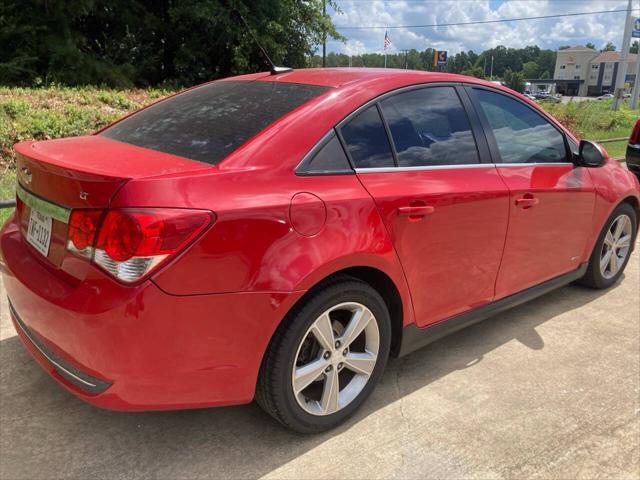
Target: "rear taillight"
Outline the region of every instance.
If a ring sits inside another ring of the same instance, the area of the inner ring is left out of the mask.
[[[80,256],[91,259],[93,253],[93,248],[100,221],[104,212],[101,210],[73,210],[70,216],[67,243],[68,250]]]
[[[629,139],[629,144],[634,145],[640,143],[640,120],[638,120],[635,125],[632,131],[631,135]]]
[[[71,213],[67,246],[68,250],[78,255],[89,259],[118,280],[129,283],[136,282],[147,276],[172,256],[179,252],[205,230],[213,221],[213,214],[207,211],[179,209],[142,209],[94,210],[75,210]]]

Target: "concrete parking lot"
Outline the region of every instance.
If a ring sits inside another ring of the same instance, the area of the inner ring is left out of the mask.
[[[0,479],[100,478],[439,478],[640,478],[640,257],[636,251],[621,282],[605,293],[571,285],[453,335],[404,358],[391,361],[379,387],[357,416],[338,430],[316,436],[302,436],[284,430],[255,405],[190,411],[129,414],[103,411],[80,402],[50,379],[23,349],[9,321],[6,301],[1,285],[0,362]]]

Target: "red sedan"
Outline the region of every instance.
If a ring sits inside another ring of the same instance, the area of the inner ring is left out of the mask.
[[[18,164],[17,211],[0,232],[0,262],[15,327],[25,345],[41,365],[70,392],[95,405],[116,410],[176,409],[247,403],[254,400],[284,425],[302,432],[316,432],[338,425],[360,407],[380,379],[389,355],[403,355],[460,328],[575,280],[594,288],[608,288],[620,278],[634,246],[639,212],[640,187],[637,179],[592,142],[579,141],[533,102],[506,88],[477,79],[443,73],[358,69],[311,69],[274,74],[262,73],[215,81],[167,98],[90,136],[17,144]]]

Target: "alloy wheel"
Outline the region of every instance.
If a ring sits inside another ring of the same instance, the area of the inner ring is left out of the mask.
[[[362,392],[374,370],[378,357],[380,342],[380,333],[376,318],[369,309],[360,303],[346,302],[334,306],[322,313],[306,332],[297,350],[291,377],[293,392],[299,406],[309,414],[321,416],[330,415],[344,408]]]
[[[611,279],[618,273],[624,264],[630,251],[633,230],[631,220],[625,213],[617,217],[612,223],[607,232],[602,247],[599,264],[602,276],[606,279]]]

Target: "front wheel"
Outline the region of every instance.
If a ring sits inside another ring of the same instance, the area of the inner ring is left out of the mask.
[[[616,208],[608,219],[596,243],[585,275],[580,282],[587,286],[598,289],[606,289],[615,283],[622,274],[630,257],[637,231],[637,219],[635,210],[628,203],[622,203]]]
[[[389,312],[384,301],[377,291],[367,284],[356,279],[344,278],[312,293],[299,310],[278,329],[266,353],[258,380],[256,399],[260,406],[286,427],[305,433],[320,432],[337,426],[355,412],[371,393],[382,374],[389,354],[391,335]]]

